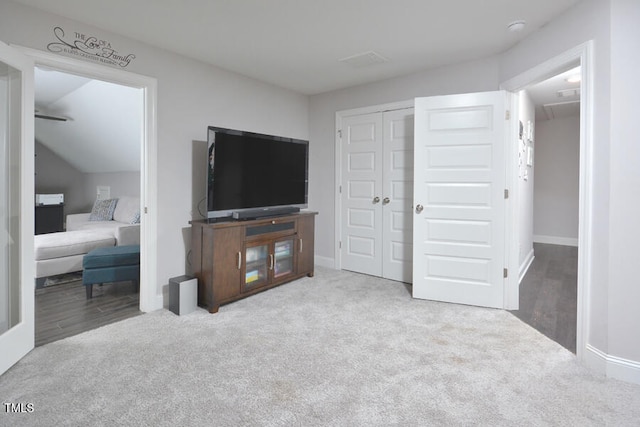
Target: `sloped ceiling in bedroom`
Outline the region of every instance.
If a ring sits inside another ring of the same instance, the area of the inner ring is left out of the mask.
[[[36,114],[45,115],[67,119],[64,121],[35,118],[35,139],[82,172],[87,173],[106,173],[140,171],[141,140],[143,107],[141,90],[36,67],[35,78],[35,104]]]

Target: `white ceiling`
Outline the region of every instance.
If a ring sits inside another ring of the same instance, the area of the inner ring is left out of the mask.
[[[13,0],[64,16],[245,75],[305,94],[314,94],[412,73],[425,69],[484,57],[503,52],[580,0],[269,0],[189,0],[181,1],[135,0]],[[338,60],[366,52],[375,52],[389,61],[368,66],[356,67]],[[507,24],[515,20],[524,20],[528,23],[521,33],[507,31]]]
[[[87,173],[106,173],[140,171],[141,138],[143,106],[141,89],[137,89],[50,70],[35,68],[35,105],[37,113],[66,119],[66,121],[47,120],[35,118],[35,139],[61,157],[79,171]]]

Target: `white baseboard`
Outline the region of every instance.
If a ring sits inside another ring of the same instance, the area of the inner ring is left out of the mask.
[[[584,356],[584,361],[586,365],[598,373],[603,374],[607,377],[623,381],[640,385],[640,362],[621,358],[616,356],[609,355],[592,346],[587,344]]]
[[[315,256],[315,261],[314,259],[315,264],[319,266],[328,268],[335,269],[335,260],[334,258],[324,257],[316,255]]]
[[[527,255],[524,261],[521,265],[519,271],[519,283],[521,283],[528,270],[533,262],[535,258],[534,253],[534,249],[532,248],[530,252]]]
[[[147,299],[148,303],[140,308],[142,312],[146,313],[155,311],[163,308],[165,304],[165,297],[161,292],[160,294],[156,294]],[[167,300],[168,302],[168,295]]]
[[[578,247],[578,238],[574,238],[553,236],[538,235],[534,235],[532,240],[536,243],[553,244],[558,245]]]
[[[164,295],[162,294],[158,294],[160,295],[156,295],[155,302],[154,306],[153,306],[151,311],[153,311],[161,309],[164,307]]]

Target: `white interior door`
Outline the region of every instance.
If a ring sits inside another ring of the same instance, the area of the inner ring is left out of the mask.
[[[382,242],[380,237],[382,226],[382,199],[381,195],[382,185],[382,115],[377,113],[345,117],[342,123],[342,150],[341,223],[341,265],[343,269],[379,276],[382,276]]]
[[[505,219],[505,139],[507,132],[505,91],[471,94],[418,98],[415,104],[414,237],[414,253],[413,296],[419,298],[482,306],[502,308],[504,299]]]
[[[383,249],[383,277],[408,283],[412,283],[413,257],[413,216],[412,207],[413,203],[414,125],[414,108],[384,112],[383,117],[383,188],[382,193],[383,231],[382,235]]]
[[[7,370],[34,347],[34,284],[33,247],[34,183],[33,116],[34,112],[33,91],[33,62],[14,49],[0,42],[0,350],[0,375]]]

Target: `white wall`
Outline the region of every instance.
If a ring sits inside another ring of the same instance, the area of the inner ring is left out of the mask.
[[[534,142],[529,140],[529,126],[535,127],[535,107],[529,95],[526,91],[520,91],[518,99],[519,104],[518,113],[518,119],[523,125],[523,133],[522,140],[518,142],[520,155],[518,181],[518,222],[519,230],[518,230],[520,277],[522,277],[533,257],[533,218],[534,180],[534,167],[528,164],[528,150],[534,147]]]
[[[45,146],[36,141],[35,148],[36,155],[35,162],[35,194],[63,193],[65,198],[65,215],[76,213],[90,212],[97,195],[97,186],[111,186],[111,197],[132,196],[140,197],[140,172],[97,173],[92,174],[79,171]]]
[[[64,194],[65,202],[64,210],[65,215],[71,213],[85,212],[84,187],[84,174],[76,169],[71,165],[48,148],[40,143],[36,139],[35,148],[35,194],[43,194],[60,193]]]
[[[191,244],[182,231],[190,226],[192,203],[192,141],[206,139],[206,129],[209,124],[304,139],[308,139],[308,97],[248,78],[74,21],[4,0],[0,5],[0,40],[6,43],[19,45],[45,51],[48,44],[54,41],[53,30],[54,26],[62,26],[66,31],[90,34],[109,41],[114,49],[124,53],[132,53],[137,56],[126,70],[156,78],[158,82],[157,132],[158,136],[158,182],[152,184],[151,191],[157,191],[158,200],[157,259],[158,296],[169,278],[184,274],[187,254]]]
[[[611,172],[609,209],[611,222],[610,231],[610,251],[608,259],[610,263],[609,288],[609,318],[606,325],[608,334],[608,353],[627,360],[640,361],[640,276],[638,272],[638,261],[640,257],[640,146],[638,138],[638,125],[640,114],[638,73],[640,69],[640,3],[636,0],[613,0],[611,12],[611,151],[610,160],[612,165]],[[640,384],[640,366],[637,366],[636,381]]]
[[[564,244],[578,246],[579,190],[580,120],[579,116],[573,116],[548,120],[536,121],[535,158],[535,169],[536,173],[534,195],[534,240],[546,243]]]
[[[83,212],[90,212],[97,195],[97,186],[106,186],[110,187],[110,197],[117,198],[125,196],[140,197],[140,172],[121,172],[117,173],[106,173],[84,174]]]

